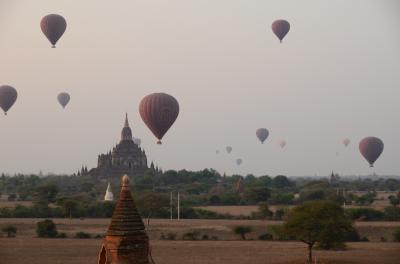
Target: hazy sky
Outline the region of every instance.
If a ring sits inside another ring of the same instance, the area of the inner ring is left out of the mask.
[[[141,138],[149,160],[154,160],[164,169],[188,169],[195,170],[212,167],[221,172],[236,173],[303,175],[327,175],[333,170],[341,174],[369,174],[373,172],[358,152],[358,143],[364,136],[378,136],[385,142],[385,149],[374,170],[379,174],[400,174],[400,26],[400,3],[396,0],[286,0],[135,0],[104,1],[96,0],[75,1],[67,0],[0,0],[0,83],[14,86],[20,92],[17,102],[6,117],[0,115],[0,171],[30,173],[44,172],[73,173],[82,165],[96,166],[98,154],[108,151],[119,140],[125,112],[128,112],[134,136]],[[166,92],[178,99],[181,111],[177,121],[164,138],[162,146],[156,145],[156,140],[141,120],[137,109],[142,97],[153,92]],[[53,50],[38,26],[41,18],[50,13],[62,14],[68,22],[67,32]],[[271,31],[270,24],[281,17],[291,22],[291,30],[281,45]],[[64,112],[56,101],[57,94],[63,91],[71,93],[71,102]],[[270,129],[270,136],[263,146],[256,140],[255,131],[259,126]],[[353,142],[345,149],[339,142],[347,136]],[[279,149],[277,141],[283,137],[288,143],[285,149]],[[234,148],[230,156],[223,150],[227,144]],[[235,166],[235,158],[243,158],[242,167]],[[222,152],[216,155],[216,148]]]

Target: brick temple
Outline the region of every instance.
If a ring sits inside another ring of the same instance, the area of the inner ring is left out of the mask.
[[[119,199],[114,212],[99,254],[98,264],[150,264],[149,257],[149,239],[145,231],[145,227],[141,217],[138,212],[129,187],[129,179],[126,174],[122,179],[122,186]]]

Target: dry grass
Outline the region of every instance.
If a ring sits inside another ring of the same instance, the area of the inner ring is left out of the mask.
[[[18,205],[20,205],[28,207],[32,206],[34,204],[30,201],[6,201],[0,200],[0,208],[14,208]]]
[[[237,241],[238,237],[231,231],[233,227],[239,225],[247,225],[252,227],[253,231],[249,238],[255,238],[265,231],[267,226],[282,223],[277,221],[239,220],[186,220],[176,221],[152,219],[149,232],[154,258],[158,264],[174,264],[178,263],[193,264],[240,264],[244,263],[261,264],[295,264],[305,263],[306,248],[303,243],[291,242]],[[98,252],[102,243],[101,239],[82,240],[78,239],[43,239],[35,238],[35,223],[42,219],[0,219],[0,226],[4,224],[12,224],[18,227],[17,238],[8,239],[0,237],[0,263],[15,264],[25,263],[34,264],[77,264],[96,263]],[[346,251],[314,251],[320,263],[332,264],[337,263],[353,264],[358,263],[397,263],[400,258],[400,243],[387,243],[370,242],[366,243],[348,243],[350,249]],[[111,219],[87,219],[83,220],[75,219],[54,219],[60,232],[66,232],[70,237],[79,230],[93,234],[104,234]],[[359,222],[355,224],[362,235],[366,235],[376,238],[370,240],[379,241],[381,236],[391,236],[395,227],[400,226],[400,222]],[[179,239],[183,233],[197,230],[203,234],[216,235],[220,240],[225,239],[230,241],[174,241],[158,240],[161,233],[175,233]]]
[[[197,207],[197,208],[206,210],[221,214],[229,214],[235,216],[241,216],[239,215],[246,216],[251,216],[252,213],[258,211],[258,206],[200,206],[202,207]]]
[[[282,224],[281,221],[245,220],[204,220],[200,219],[173,221],[162,219],[152,219],[150,222],[150,227],[148,232],[151,239],[155,240],[160,238],[162,234],[166,235],[170,233],[176,234],[177,238],[181,238],[183,234],[194,231],[198,231],[201,235],[206,234],[210,237],[215,235],[220,240],[236,240],[239,238],[232,231],[233,227],[241,225],[251,226],[253,231],[249,236],[250,239],[257,239],[258,236],[266,232],[268,226],[273,225]],[[53,219],[57,225],[58,231],[67,233],[67,235],[72,236],[77,232],[82,231],[96,235],[105,233],[110,220],[108,219],[87,219],[83,220],[77,219]],[[355,226],[362,237],[366,237],[372,242],[380,242],[382,236],[388,241],[393,241],[393,234],[396,227],[400,227],[400,222],[356,222]],[[35,231],[36,223],[42,219],[0,219],[0,226],[8,224],[15,225],[18,229],[18,236],[29,237],[35,237]]]
[[[178,263],[193,264],[243,264],[247,263],[256,264],[288,264],[305,263],[306,249],[305,244],[294,242],[271,242],[249,241],[198,241],[194,242],[180,241],[151,241],[155,261],[159,264],[174,264]],[[0,239],[0,251],[1,263],[14,264],[26,263],[35,264],[79,264],[96,263],[98,254],[102,241],[98,239],[85,240],[71,239],[41,239],[29,238],[25,239],[17,238],[15,239]],[[369,263],[392,264],[397,263],[400,258],[400,244],[392,243],[350,243],[348,251],[314,251],[320,263],[353,263]]]

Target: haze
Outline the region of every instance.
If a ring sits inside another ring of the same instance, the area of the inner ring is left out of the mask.
[[[398,1],[361,0],[309,1],[222,0],[206,1],[169,0],[117,1],[0,0],[0,83],[14,86],[20,92],[17,102],[6,117],[0,115],[0,171],[11,173],[35,173],[39,172],[72,173],[83,165],[96,167],[98,154],[108,151],[119,140],[125,112],[128,113],[134,136],[141,138],[149,160],[153,160],[164,169],[185,169],[196,170],[213,167],[220,172],[263,175],[328,175],[332,170],[342,175],[387,174],[399,174],[400,128],[400,49],[400,6]],[[162,146],[156,145],[156,140],[141,120],[137,109],[142,97],[153,92],[166,92],[178,99],[181,111],[177,121],[164,138]],[[50,13],[62,14],[68,22],[68,29],[54,50],[39,28],[40,19]],[[358,141],[366,136],[379,136],[385,143],[385,151],[372,171],[358,152]],[[291,30],[281,45],[271,31],[270,24],[281,17],[291,22]],[[71,102],[64,112],[57,102],[56,95],[63,90],[71,93]],[[255,129],[266,126],[271,132],[264,146],[256,140]],[[339,143],[345,136],[352,140],[346,149]],[[282,138],[288,142],[285,149],[280,149],[276,141]],[[227,144],[234,148],[230,156],[223,150]],[[233,161],[241,157],[244,163],[239,168]]]

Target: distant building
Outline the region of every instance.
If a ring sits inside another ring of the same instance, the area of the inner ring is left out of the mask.
[[[98,156],[98,163],[97,167],[88,171],[86,167],[81,168],[83,169],[77,175],[90,175],[99,178],[105,179],[118,178],[125,174],[133,178],[135,175],[142,174],[148,169],[147,158],[144,150],[141,149],[133,140],[132,131],[129,125],[127,114],[126,117],[124,126],[121,133],[121,140],[112,150],[107,153]]]
[[[125,175],[122,180],[122,186],[119,199],[116,206],[101,249],[98,259],[98,264],[115,264],[119,263],[130,264],[150,264],[151,255],[149,243],[149,239],[145,231],[145,227],[141,217],[138,212],[129,188],[129,179],[127,175]]]
[[[114,200],[114,196],[112,192],[110,183],[109,183],[105,194],[104,201],[112,201]]]
[[[332,172],[329,179],[330,184],[335,184],[339,182],[340,181],[340,177],[339,174],[334,174],[333,170]]]

